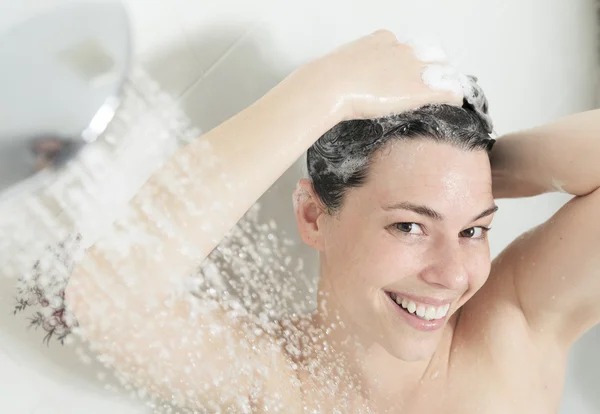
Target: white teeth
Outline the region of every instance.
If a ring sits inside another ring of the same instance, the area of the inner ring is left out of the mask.
[[[424,315],[425,319],[430,320],[435,319],[437,313],[436,308],[429,306],[431,307],[428,307]]]
[[[440,319],[444,317],[445,317],[448,312],[450,305],[448,304],[444,306],[438,308],[435,317],[435,319]]]
[[[416,303],[405,298],[402,298],[396,295],[394,300],[398,305],[407,310],[408,313],[414,314],[418,317],[428,321],[437,319],[441,319],[445,318],[450,308],[450,303],[439,307],[429,306],[421,304],[417,305]]]

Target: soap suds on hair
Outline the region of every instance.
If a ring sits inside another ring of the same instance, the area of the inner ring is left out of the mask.
[[[424,83],[433,89],[449,91],[456,95],[464,95],[463,85],[460,79],[460,75],[457,70],[449,65],[431,64],[426,67],[422,74],[422,78]]]

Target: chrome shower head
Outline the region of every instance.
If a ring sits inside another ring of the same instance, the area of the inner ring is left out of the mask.
[[[122,87],[130,68],[131,54],[130,28],[126,10],[120,1],[112,0],[103,2],[72,1],[60,7],[40,12],[32,16],[13,16],[8,28],[0,31],[0,132],[0,202],[31,192],[45,185],[54,178],[64,164],[74,157],[85,146],[93,142],[103,133],[119,105]]]

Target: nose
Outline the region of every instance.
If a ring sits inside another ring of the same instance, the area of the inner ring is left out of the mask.
[[[467,289],[468,285],[468,275],[466,263],[467,259],[459,246],[453,246],[446,244],[432,252],[432,259],[427,267],[421,273],[421,278],[428,284],[434,287],[457,291],[463,291]]]

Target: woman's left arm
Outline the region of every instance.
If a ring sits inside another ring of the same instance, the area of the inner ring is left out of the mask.
[[[563,118],[545,126],[501,137],[492,151],[491,157],[494,198],[526,197],[554,191],[563,191],[575,196],[547,221],[524,234],[512,243],[502,254],[503,260],[511,264],[515,295],[530,326],[536,332],[554,336],[562,343],[568,346],[590,328],[600,322],[600,110],[594,110]]]
[[[600,108],[566,117],[550,124],[524,131],[503,136],[496,142],[491,155],[494,198],[528,197],[548,192],[561,191],[577,196],[585,196],[600,187]]]

